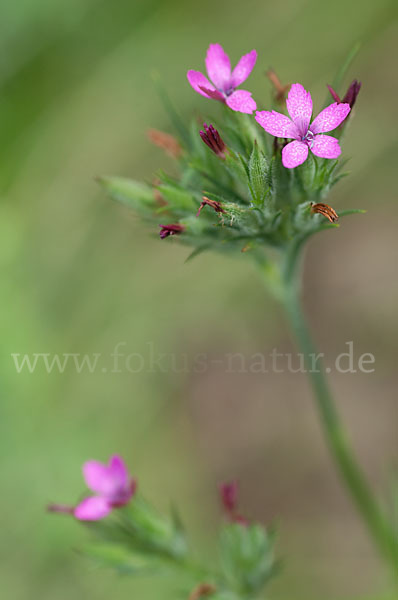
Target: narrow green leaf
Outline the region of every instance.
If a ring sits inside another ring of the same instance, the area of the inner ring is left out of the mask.
[[[167,203],[169,204],[170,210],[180,215],[183,214],[191,214],[197,207],[193,195],[189,192],[179,187],[170,185],[159,185],[158,189]]]
[[[268,162],[262,151],[259,148],[257,141],[255,141],[248,165],[250,188],[252,194],[253,202],[256,206],[262,207],[267,192],[269,188],[267,184],[268,168]]]
[[[171,122],[178,133],[186,148],[191,149],[191,143],[190,134],[179,114],[177,112],[164,87],[159,74],[156,72],[152,72],[152,77],[156,90],[165,110],[169,117]]]
[[[339,217],[343,217],[346,216],[353,214],[363,214],[367,213],[367,210],[361,209],[345,209],[338,212]]]
[[[102,177],[97,179],[98,182],[112,198],[138,211],[142,211],[142,209],[154,208],[156,204],[152,188],[144,183],[138,182],[131,179],[120,177]]]

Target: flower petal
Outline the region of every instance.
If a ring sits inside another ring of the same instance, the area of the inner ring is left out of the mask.
[[[247,79],[254,67],[257,59],[257,54],[256,50],[253,50],[247,54],[243,55],[232,72],[231,84],[233,87],[237,87]]]
[[[101,495],[109,497],[112,496],[115,491],[119,487],[117,479],[116,482],[112,472],[109,467],[97,461],[91,460],[83,464],[83,476],[88,487],[93,491]]]
[[[305,89],[301,84],[297,83],[291,86],[286,103],[289,114],[291,118],[295,123],[300,131],[301,135],[306,136],[312,113],[312,101],[311,94],[305,90]]]
[[[208,97],[222,102],[225,103],[225,98],[223,94],[216,90],[215,90],[212,85],[212,89],[203,86],[199,86],[200,90]]]
[[[124,505],[128,503],[134,495],[137,488],[137,481],[134,479],[130,479],[125,487],[119,489],[112,497],[106,498],[112,507],[119,507]]]
[[[117,481],[118,486],[127,487],[129,478],[127,469],[125,464],[122,458],[118,455],[114,455],[110,458],[109,465],[109,471],[113,478],[116,484]]]
[[[298,129],[290,118],[276,111],[257,111],[255,118],[256,120],[267,132],[276,137],[287,138],[293,138],[297,139],[300,137]]]
[[[226,99],[226,103],[232,110],[244,113],[251,114],[257,108],[256,103],[252,97],[251,92],[244,90],[237,90],[230,95]]]
[[[211,81],[212,81],[216,88],[226,91],[230,86],[231,74],[231,67],[229,58],[220,44],[210,44],[207,53],[205,62],[208,75]]]
[[[304,142],[298,141],[293,141],[286,145],[282,150],[282,162],[285,168],[294,168],[298,166],[304,162],[307,158],[308,154],[308,146]]]
[[[112,508],[108,501],[104,498],[99,496],[95,496],[84,499],[74,510],[74,515],[78,520],[89,521],[94,521],[102,519],[106,516],[111,512]]]
[[[313,143],[310,147],[311,151],[317,156],[324,158],[333,159],[338,157],[341,153],[341,149],[339,144],[339,140],[331,136],[327,135],[315,135]]]
[[[215,91],[214,87],[209,81],[201,72],[193,70],[189,70],[187,73],[187,77],[190,84],[196,92],[206,97],[210,96],[201,88],[205,88],[211,91]]]
[[[314,134],[332,131],[341,124],[350,112],[350,105],[346,103],[339,103],[335,102],[320,112],[311,125],[310,129]]]

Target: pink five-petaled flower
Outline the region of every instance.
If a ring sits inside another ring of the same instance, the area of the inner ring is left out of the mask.
[[[136,480],[130,477],[124,462],[120,456],[115,455],[110,458],[108,465],[92,460],[83,464],[83,475],[87,485],[96,495],[84,499],[74,510],[73,514],[78,520],[87,521],[94,521],[99,520],[105,517],[115,508],[123,506],[129,502],[133,495],[136,489]]]
[[[286,103],[290,118],[280,113],[273,111],[256,111],[256,121],[270,134],[280,138],[294,138],[292,142],[288,143],[282,150],[282,163],[287,168],[293,168],[303,163],[307,158],[309,149],[317,156],[330,159],[335,159],[341,154],[341,150],[338,139],[322,134],[333,130],[341,124],[350,112],[350,105],[346,103],[333,103],[319,113],[310,125],[312,110],[312,101],[311,94],[305,90],[301,84],[296,83],[291,86]]]
[[[201,72],[193,70],[189,70],[187,74],[188,81],[195,91],[208,98],[212,98],[225,103],[234,111],[250,114],[256,109],[256,104],[249,91],[235,89],[247,79],[254,67],[257,57],[257,51],[253,50],[247,54],[243,55],[232,72],[229,56],[224,51],[220,44],[210,44],[207,53],[205,62],[209,80]]]

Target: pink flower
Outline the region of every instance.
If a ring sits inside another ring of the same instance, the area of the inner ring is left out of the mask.
[[[195,91],[208,98],[212,98],[218,100],[227,104],[232,110],[250,114],[256,109],[256,102],[252,99],[250,91],[235,89],[247,79],[254,67],[257,57],[257,51],[253,50],[247,54],[243,55],[236,66],[231,73],[231,66],[229,57],[224,51],[220,44],[210,44],[208,49],[205,63],[210,82],[200,71],[189,70],[187,74],[188,81]]]
[[[296,83],[291,86],[286,103],[290,118],[280,113],[273,111],[257,111],[255,119],[267,132],[276,137],[285,138],[294,138],[292,142],[288,143],[282,150],[282,163],[287,168],[293,168],[303,163],[307,158],[309,149],[317,156],[324,158],[333,159],[337,158],[341,153],[339,142],[336,138],[322,134],[333,130],[338,127],[351,111],[349,103],[333,103],[319,113],[310,125],[312,110],[312,101],[311,94],[305,90],[301,84]]]
[[[94,521],[102,519],[110,513],[112,509],[120,507],[128,503],[134,494],[136,487],[136,481],[130,477],[124,462],[121,457],[117,455],[113,455],[110,459],[108,465],[92,460],[83,464],[83,474],[86,484],[96,495],[86,498],[74,509],[73,514],[78,520],[87,521]]]

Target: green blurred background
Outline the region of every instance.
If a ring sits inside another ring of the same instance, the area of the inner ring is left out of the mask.
[[[133,581],[96,568],[76,552],[87,536],[72,520],[45,514],[48,501],[75,502],[84,489],[79,466],[88,458],[106,459],[113,451],[123,454],[140,483],[140,490],[166,511],[173,499],[179,506],[199,553],[206,553],[220,518],[216,483],[231,476],[240,479],[243,513],[266,523],[279,521],[278,552],[285,560],[285,572],[270,587],[270,598],[291,600],[388,598],[388,579],[340,483],[323,441],[305,376],[297,374],[226,374],[215,367],[203,376],[184,373],[78,373],[72,368],[50,374],[38,367],[34,373],[16,373],[11,353],[102,353],[105,362],[118,342],[126,342],[126,352],[146,352],[150,341],[157,352],[208,353],[215,357],[231,352],[290,352],[294,347],[279,308],[268,298],[248,260],[206,255],[184,265],[188,250],[171,239],[162,243],[125,210],[105,197],[93,179],[100,174],[119,174],[149,181],[158,167],[171,168],[171,161],[147,141],[147,128],[172,129],[154,89],[150,72],[158,71],[176,105],[186,118],[210,111],[209,101],[192,92],[186,80],[187,68],[202,69],[208,43],[221,42],[234,60],[255,47],[260,57],[248,84],[259,104],[267,104],[271,88],[263,73],[271,65],[285,82],[301,81],[312,93],[316,108],[324,102],[326,87],[355,41],[363,45],[348,77],[364,82],[344,146],[352,174],[335,188],[329,202],[335,207],[366,208],[368,213],[346,218],[339,229],[321,235],[311,243],[306,260],[305,304],[321,350],[332,357],[345,350],[345,342],[353,339],[356,355],[371,351],[377,358],[374,374],[332,374],[332,384],[361,462],[386,503],[397,449],[397,235],[396,188],[397,18],[396,1],[248,0],[244,3],[110,0],[3,0],[0,12],[0,103],[1,372],[0,439],[1,448],[0,577],[4,597],[10,600],[174,598],[172,581]]]

